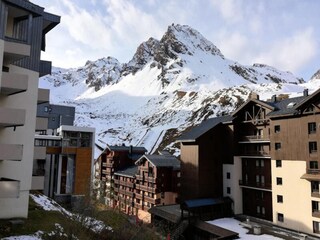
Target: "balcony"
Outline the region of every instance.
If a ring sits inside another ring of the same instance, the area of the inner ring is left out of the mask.
[[[318,218],[320,218],[320,210],[318,209],[313,209],[312,212],[312,216]]]
[[[0,198],[18,198],[19,196],[20,185],[20,181],[4,178],[0,178]]]
[[[264,158],[270,158],[270,152],[265,151],[261,150],[262,151],[257,151],[251,150],[253,151],[242,151],[244,152],[240,153],[240,157],[255,158],[255,157]]]
[[[30,56],[30,49],[31,49],[30,45],[26,44],[27,43],[20,42],[10,38],[6,37],[4,43],[4,58],[3,65],[7,65],[13,62],[29,56]]]
[[[267,190],[271,190],[271,183],[254,182],[250,182],[241,180],[239,180],[239,184],[241,187],[258,188]]]
[[[158,199],[160,198],[156,199],[146,196],[144,196],[144,201],[154,204],[160,204],[160,199]]]
[[[36,129],[35,129],[36,131],[47,130],[48,128],[48,118],[38,117],[36,119]]]
[[[135,194],[135,198],[137,199],[141,199],[142,201],[143,197],[142,194],[136,193]]]
[[[38,104],[47,103],[49,102],[50,92],[50,90],[48,89],[43,89],[39,88],[38,91],[38,97],[37,102]]]
[[[156,183],[156,178],[154,177],[147,177],[144,179],[148,182],[152,183]]]
[[[12,73],[6,72],[2,72],[2,77],[0,83],[1,83],[0,88],[0,93],[3,95],[11,95],[26,91],[28,87],[28,77],[27,75]]]
[[[39,77],[40,77],[51,74],[52,66],[52,62],[50,61],[45,61],[41,60],[40,62],[39,71]]]
[[[35,146],[34,149],[34,159],[46,159],[46,147],[40,146]]]
[[[23,152],[23,145],[15,144],[0,144],[0,160],[7,160],[16,161],[20,161],[22,160]]]
[[[270,142],[270,140],[267,136],[259,135],[249,135],[247,136],[243,136],[239,142],[240,143],[266,143]]]
[[[140,175],[136,175],[136,179],[142,181],[144,181],[144,176]]]
[[[132,197],[134,196],[134,193],[131,191],[127,190],[119,189],[119,193],[123,194],[127,196]]]
[[[43,190],[44,188],[44,176],[32,176],[31,190]]]
[[[312,197],[320,198],[320,194],[319,190],[312,190],[311,194],[311,198]]]
[[[109,163],[103,162],[102,165],[104,167],[108,167],[112,168],[113,167],[113,163]]]
[[[24,109],[20,109],[6,108],[0,107],[0,127],[10,127],[23,126],[25,123],[25,118],[26,112]]]

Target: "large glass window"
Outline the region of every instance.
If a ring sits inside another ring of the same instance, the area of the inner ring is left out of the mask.
[[[309,153],[313,153],[317,152],[317,142],[313,141],[314,142],[309,142]]]

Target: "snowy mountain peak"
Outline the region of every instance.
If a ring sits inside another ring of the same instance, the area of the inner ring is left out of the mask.
[[[196,30],[186,25],[174,24],[168,27],[167,31],[162,38],[160,42],[168,47],[172,47],[169,49],[177,53],[193,55],[196,49],[211,53],[211,54],[220,56],[220,57],[224,58],[224,57],[218,48],[204,37],[203,35]]]

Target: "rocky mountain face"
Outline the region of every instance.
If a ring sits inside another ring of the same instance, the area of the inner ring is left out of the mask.
[[[320,69],[311,77],[311,81],[317,80],[320,79]]]
[[[120,63],[117,59],[109,57],[87,62],[84,67],[73,69],[54,68],[52,75],[43,77],[40,82],[41,87],[51,88],[51,102],[58,104],[69,104],[75,106],[77,115],[76,124],[84,126],[96,126],[97,140],[101,145],[110,144],[121,144],[144,145],[151,153],[159,148],[166,148],[178,152],[174,142],[175,137],[189,127],[199,123],[207,118],[228,113],[243,103],[252,90],[267,98],[276,92],[281,92],[285,89],[303,90],[303,79],[296,77],[289,72],[285,72],[263,64],[255,64],[251,66],[245,66],[225,58],[219,49],[196,30],[184,25],[170,25],[160,40],[151,38],[139,45],[132,59],[127,63]]]

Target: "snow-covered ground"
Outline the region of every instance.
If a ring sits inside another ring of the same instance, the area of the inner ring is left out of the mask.
[[[265,234],[260,235],[256,235],[248,234],[249,230],[240,225],[240,223],[238,220],[231,218],[221,218],[223,219],[218,219],[210,221],[208,221],[208,223],[233,231],[239,233],[239,235],[240,239],[251,240],[279,240],[282,238],[280,238]]]

